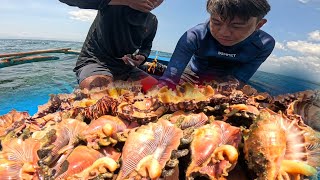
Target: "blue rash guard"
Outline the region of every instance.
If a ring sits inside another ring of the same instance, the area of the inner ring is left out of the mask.
[[[185,32],[178,42],[164,75],[159,79],[166,82],[176,84],[178,83],[182,74],[189,62],[191,70],[200,77],[215,77],[232,76],[245,83],[250,79],[259,67],[267,58],[273,50],[275,45],[275,41],[273,37],[261,30],[256,31],[243,41],[235,45],[227,47],[222,45],[210,34],[209,21],[198,25]]]

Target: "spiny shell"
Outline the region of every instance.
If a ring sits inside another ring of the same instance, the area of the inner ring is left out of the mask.
[[[116,109],[119,104],[119,102],[115,99],[112,98],[108,96],[104,96],[104,97],[97,101],[97,103],[86,108],[79,108],[76,110],[76,114],[78,111],[79,113],[84,115],[87,118],[91,120],[98,118],[103,115],[113,115],[116,113]]]
[[[168,110],[164,107],[159,104],[157,99],[153,98],[147,98],[142,101],[136,101],[136,102],[132,104],[125,102],[121,103],[117,108],[117,112],[118,116],[126,120],[138,122],[140,124],[147,124],[147,123],[156,121],[156,120]]]
[[[25,120],[31,116],[26,112],[19,112],[15,110],[13,110],[8,113],[4,115],[0,116],[0,137],[2,137],[8,134],[8,132],[13,131],[19,132],[21,129],[21,128],[25,127]]]
[[[190,111],[194,110],[201,109],[205,106],[210,102],[210,100],[215,93],[214,89],[210,86],[201,87],[201,88],[197,86],[194,86],[188,83],[185,83],[180,86],[177,86],[177,89],[174,91],[165,87],[161,88],[158,92],[158,97],[161,103],[168,107],[171,112],[174,112],[180,110],[186,111]]]

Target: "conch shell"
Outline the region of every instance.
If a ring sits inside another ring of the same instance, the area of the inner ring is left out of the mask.
[[[314,129],[318,131],[320,131],[320,90],[319,92],[315,91],[312,95],[313,96],[304,96],[300,99],[296,100],[290,104],[287,110],[288,115],[292,115],[296,114],[301,116],[305,124],[306,124]]]
[[[283,115],[275,113],[267,109],[261,111],[260,116],[256,122],[250,126],[249,132],[245,135],[244,148],[245,157],[248,162],[248,167],[256,173],[259,179],[287,179],[294,178],[299,179],[303,176],[314,176],[317,172],[315,167],[319,166],[319,136],[317,136],[315,131],[310,128],[300,127],[297,121],[288,119]]]
[[[191,163],[187,170],[186,175],[189,179],[194,176],[199,175],[208,177],[211,179],[217,179],[222,178],[228,176],[228,172],[232,170],[236,164],[238,159],[239,154],[237,149],[239,144],[241,140],[241,133],[240,128],[235,127],[221,121],[216,121],[211,124],[207,124],[199,128],[194,131],[194,138],[191,144]]]
[[[176,127],[168,121],[163,120],[157,123],[150,123],[146,125],[140,127],[134,132],[130,133],[128,138],[123,148],[122,159],[122,166],[118,175],[117,180],[128,179],[135,177],[147,178],[156,179],[161,176],[162,170],[165,166],[167,161],[170,160],[171,154],[173,150],[177,150],[180,143],[180,139],[183,135],[182,130]]]
[[[2,143],[3,149],[0,153],[0,175],[1,179],[33,179],[39,176],[39,171],[40,167],[37,165],[39,158],[37,152],[41,146],[39,141],[31,138],[24,140],[15,138],[8,141]]]

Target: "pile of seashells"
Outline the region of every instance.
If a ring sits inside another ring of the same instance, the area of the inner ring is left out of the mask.
[[[103,89],[85,90],[76,90],[72,93],[52,95],[46,104],[39,106],[37,114],[31,116],[26,112],[18,112],[14,110],[0,117],[0,134],[1,140],[0,163],[0,175],[1,179],[163,179],[261,179],[266,180],[317,179],[320,171],[320,91],[307,91],[273,97],[266,93],[260,93],[248,85],[241,88],[236,84],[211,82],[203,85],[181,84],[174,90],[165,87],[152,89],[147,92],[142,92],[140,83],[114,82],[115,83]]]

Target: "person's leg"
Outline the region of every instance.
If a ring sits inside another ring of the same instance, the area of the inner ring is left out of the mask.
[[[98,64],[89,64],[79,69],[76,73],[78,80],[80,89],[86,89],[90,90],[97,87],[104,87],[111,83],[113,80],[113,76],[110,70],[107,68]]]
[[[79,85],[80,88],[82,89],[86,89],[90,90],[97,87],[105,87],[113,81],[113,78],[111,76],[103,75],[93,75],[83,80]]]

